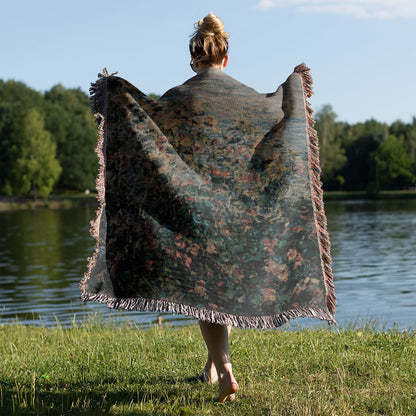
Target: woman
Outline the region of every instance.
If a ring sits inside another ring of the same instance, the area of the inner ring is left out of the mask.
[[[313,317],[336,323],[333,317],[335,301],[328,237],[319,176],[318,142],[312,126],[311,111],[305,99],[311,94],[309,70],[302,64],[274,94],[260,94],[224,73],[223,69],[228,63],[228,36],[220,19],[211,13],[199,22],[190,42],[191,64],[197,74],[183,84],[168,91],[157,101],[151,100],[124,79],[104,74],[92,87],[92,103],[100,125],[97,149],[100,167],[97,183],[100,206],[92,230],[97,242],[81,287],[83,300],[101,302],[112,308],[179,313],[197,318],[209,353],[203,376],[207,381],[219,383],[218,402],[234,400],[238,385],[233,375],[228,346],[230,326],[246,328],[275,328],[296,317]]]
[[[208,359],[203,374],[203,378],[209,382],[214,383],[218,381],[219,385],[219,394],[216,400],[222,402],[234,399],[239,387],[233,375],[228,346],[228,337],[232,326],[221,325],[200,320],[199,325],[208,350]],[[227,66],[228,60],[228,41],[229,37],[228,33],[224,31],[224,26],[220,18],[211,13],[198,22],[196,30],[191,39],[189,47],[191,55],[191,67],[198,75],[208,68],[214,68],[221,71]]]

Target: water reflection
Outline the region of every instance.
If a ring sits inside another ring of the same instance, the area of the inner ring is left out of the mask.
[[[94,216],[95,207],[62,210],[17,211],[0,213],[0,322],[9,322],[17,317],[28,323],[40,323],[54,326],[56,318],[65,326],[75,319],[82,320],[92,312],[101,311],[108,320],[116,316],[123,320],[133,320],[144,325],[156,320],[157,314],[108,311],[104,306],[91,303],[84,305],[80,302],[78,284],[85,270],[87,257],[91,255],[94,242],[88,233],[90,219]],[[329,230],[331,236],[338,303],[336,318],[341,325],[365,319],[377,320],[385,327],[392,327],[395,320],[401,327],[414,328],[416,321],[416,200],[363,201],[331,201],[326,203]],[[184,318],[166,314],[165,319],[175,325],[190,322]],[[298,319],[301,325],[316,324],[314,320]]]
[[[378,318],[384,324],[391,328],[396,320],[401,327],[415,326],[416,318],[416,201],[412,200],[390,200],[386,201],[346,201],[342,203],[328,203],[327,208],[333,247],[334,267],[339,304],[338,310],[340,316],[349,316],[352,321],[355,316]]]
[[[30,324],[55,325],[58,320],[65,327],[75,320],[82,321],[93,313],[102,312],[104,320],[115,319],[122,321],[129,319],[147,325],[157,320],[157,314],[151,313],[141,314],[107,310],[104,306],[92,303],[85,305],[80,301],[79,282],[86,268],[87,259],[93,252],[94,240],[89,235],[89,221],[94,215],[95,206],[74,209],[58,210],[18,211],[0,213],[0,274],[1,278],[0,289],[0,322],[9,322],[18,319]],[[167,315],[165,319],[173,324],[181,324],[185,321],[182,317]]]

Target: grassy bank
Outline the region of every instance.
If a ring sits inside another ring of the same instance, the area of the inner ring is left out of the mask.
[[[296,331],[277,331],[233,330],[230,343],[235,374],[241,387],[236,402],[220,405],[212,403],[217,387],[204,384],[196,379],[205,362],[206,352],[198,327],[152,329],[144,331],[128,325],[119,326],[88,324],[80,327],[47,329],[16,325],[0,327],[0,415],[7,415],[267,415],[416,415],[416,334],[396,331],[376,332],[370,329],[343,330],[335,331],[325,329]]]

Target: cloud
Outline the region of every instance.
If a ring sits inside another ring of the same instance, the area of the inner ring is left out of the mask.
[[[259,9],[282,8],[294,8],[296,12],[307,13],[317,13],[338,14],[351,15],[360,18],[365,18],[388,19],[397,17],[416,18],[416,0],[260,0],[257,5]]]

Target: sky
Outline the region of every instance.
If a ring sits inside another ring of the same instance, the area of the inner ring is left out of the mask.
[[[0,79],[21,81],[30,87],[42,92],[60,83],[67,88],[79,88],[86,92],[104,67],[129,81],[145,93],[162,94],[171,87],[181,84],[193,75],[189,65],[188,43],[196,22],[211,11],[223,19],[226,31],[230,34],[229,62],[226,73],[262,93],[274,91],[290,74],[295,66],[304,62],[310,67],[314,83],[314,94],[310,101],[315,112],[329,103],[338,116],[337,120],[353,124],[373,118],[381,122],[390,123],[399,120],[409,123],[416,115],[416,81],[414,73],[416,66],[416,0],[120,0],[116,1],[100,0],[0,0]]]

